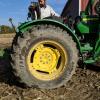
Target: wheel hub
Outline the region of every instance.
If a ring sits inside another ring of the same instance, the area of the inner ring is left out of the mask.
[[[35,54],[33,60],[34,58],[33,67],[34,69],[42,71],[49,73],[53,72],[54,71],[56,66],[58,62],[59,56],[60,58],[60,54],[61,53],[57,52],[58,51],[51,48],[41,46],[43,47],[40,49],[38,48],[37,52]]]
[[[64,48],[58,43],[53,41],[42,41],[31,47],[28,53],[27,58],[26,57],[28,69],[32,75],[36,78],[40,80],[47,81],[55,79],[60,76],[63,71],[64,71],[65,65],[66,63],[67,65],[67,55]]]

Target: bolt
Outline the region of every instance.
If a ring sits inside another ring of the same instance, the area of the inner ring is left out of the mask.
[[[52,58],[49,58],[49,62],[51,59]]]

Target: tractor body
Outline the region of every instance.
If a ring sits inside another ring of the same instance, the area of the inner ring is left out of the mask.
[[[100,61],[100,23],[99,8],[98,9],[99,2],[94,6],[96,6],[95,9],[97,14],[95,16],[92,11],[92,6],[93,6],[95,1],[93,0],[89,0],[87,5],[85,11],[80,12],[81,14],[80,16],[76,17],[76,19],[72,22],[71,23],[72,25],[74,21],[74,23],[73,27],[69,25],[69,21],[66,22],[68,23],[64,23],[64,20],[60,18],[58,19],[61,19],[59,22],[57,18],[50,17],[52,18],[47,18],[40,20],[35,20],[23,23],[22,25],[18,27],[19,33],[24,32],[28,29],[29,29],[35,25],[44,24],[53,24],[51,25],[55,24],[57,26],[61,27],[67,31],[69,31],[70,34],[73,38],[75,42],[76,40],[78,51],[79,49],[80,55],[80,56],[83,62],[85,63],[92,64],[97,62]],[[39,10],[36,12],[39,13]],[[65,20],[70,20],[68,19],[67,19]],[[33,20],[33,15],[32,18]],[[35,4],[36,6],[36,3]]]
[[[81,12],[80,16],[76,17],[74,20],[70,17],[64,18],[59,18],[55,16],[51,16],[47,18],[41,19],[40,20],[39,8],[38,3],[34,3],[29,7],[29,11],[28,18],[29,16],[32,20],[21,24],[18,28],[16,32],[16,36],[14,37],[13,42],[11,48],[12,53],[11,54],[11,61],[12,67],[15,71],[15,75],[20,78],[20,81],[24,83],[28,86],[30,87],[37,86],[35,87],[50,89],[57,88],[66,84],[71,78],[74,73],[78,63],[79,59],[83,61],[86,64],[94,64],[98,66],[100,66],[100,11],[99,7],[100,1],[96,3],[95,10],[97,14],[95,15],[92,14],[92,7],[94,3],[94,0],[89,0],[88,4],[85,11]],[[36,21],[34,10],[36,11],[37,15],[37,19]]]

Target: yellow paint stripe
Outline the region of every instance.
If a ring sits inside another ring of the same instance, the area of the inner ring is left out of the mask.
[[[81,20],[85,21],[89,21],[98,20],[98,18],[84,18]]]

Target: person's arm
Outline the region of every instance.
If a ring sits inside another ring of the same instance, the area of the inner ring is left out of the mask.
[[[52,7],[48,6],[50,7],[50,12],[52,16],[56,16],[60,17],[60,15],[54,11]]]

